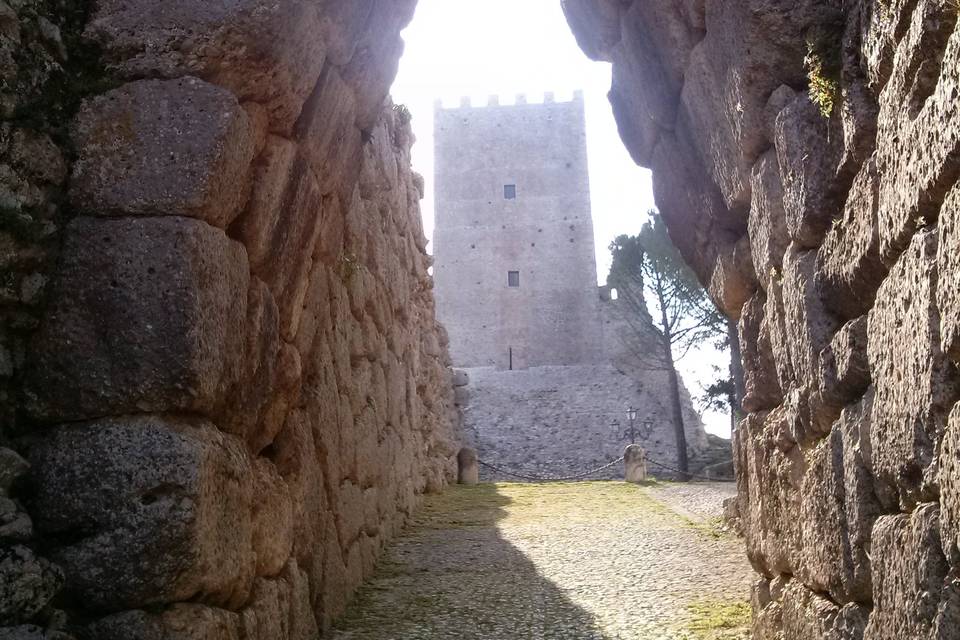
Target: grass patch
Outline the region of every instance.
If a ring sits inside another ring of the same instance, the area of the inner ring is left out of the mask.
[[[745,601],[718,600],[714,601],[698,601],[688,605],[689,620],[684,626],[682,640],[748,640],[750,636],[751,610],[749,603]]]

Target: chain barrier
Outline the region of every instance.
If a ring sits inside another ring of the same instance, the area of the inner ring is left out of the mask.
[[[568,476],[544,476],[529,474],[516,473],[481,460],[477,460],[480,465],[499,473],[521,479],[542,482],[552,482],[578,480],[605,470],[623,461],[625,457],[621,456],[620,457],[608,463],[594,469]]]
[[[482,460],[477,460],[480,465],[496,472],[516,478],[538,482],[554,482],[578,480],[596,474],[624,461],[624,455],[599,467],[573,475],[565,476],[546,476],[531,474],[517,473],[486,462]],[[709,481],[717,481],[717,479],[688,472],[684,472],[659,462],[646,456],[645,461],[658,467],[688,478]]]

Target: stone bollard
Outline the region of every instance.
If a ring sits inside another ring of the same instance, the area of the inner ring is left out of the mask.
[[[478,458],[475,450],[471,448],[465,447],[459,451],[457,458],[458,464],[458,484],[471,485],[479,484],[479,469]]]
[[[645,450],[639,445],[633,444],[626,447],[624,454],[625,479],[627,482],[638,483],[645,481],[647,477],[645,458]]]

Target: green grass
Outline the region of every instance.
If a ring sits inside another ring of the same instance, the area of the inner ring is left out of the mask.
[[[745,601],[719,600],[693,602],[687,606],[690,617],[683,630],[685,639],[694,640],[745,640],[749,638],[749,628],[751,620],[751,609],[749,603]]]

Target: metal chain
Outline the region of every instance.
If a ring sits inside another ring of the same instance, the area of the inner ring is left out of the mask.
[[[646,462],[650,463],[656,466],[664,469],[692,479],[698,479],[715,482],[717,481],[717,479],[706,476],[695,474],[688,471],[685,472],[661,463],[651,458],[646,458]],[[727,462],[733,462],[731,460]]]
[[[570,481],[580,479],[603,471],[623,461],[624,455],[617,459],[597,468],[568,476],[545,476],[519,473],[508,470],[486,462],[482,460],[477,460],[480,465],[499,473],[521,479],[542,482]],[[689,472],[684,472],[648,457],[644,460],[653,465],[689,478],[716,482],[716,478],[696,474]]]
[[[581,479],[588,476],[601,472],[623,461],[625,457],[621,456],[620,457],[597,468],[569,476],[543,476],[531,474],[525,474],[513,472],[491,464],[482,460],[478,460],[479,464],[492,470],[506,475],[522,479],[536,481],[565,481]]]

